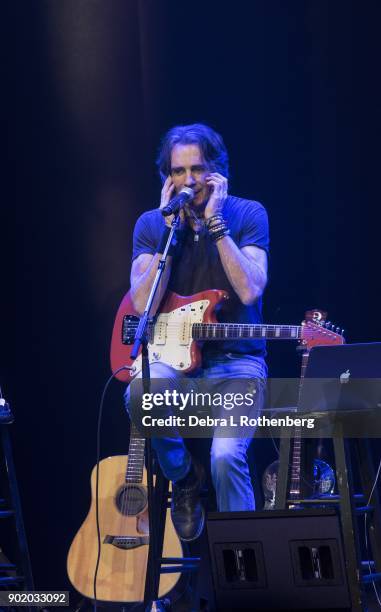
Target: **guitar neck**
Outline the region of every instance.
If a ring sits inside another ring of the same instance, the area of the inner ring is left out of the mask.
[[[302,444],[301,427],[297,427],[294,434],[292,455],[290,477],[290,488],[289,495],[290,499],[299,499],[301,492],[301,450]],[[298,405],[300,404],[300,400],[303,381],[308,360],[309,354],[306,350],[302,355],[301,374],[298,395]]]
[[[192,325],[192,338],[196,340],[209,340],[238,339],[265,339],[269,340],[274,339],[283,339],[287,340],[294,339],[300,339],[302,336],[302,326],[284,325],[254,324],[222,323],[196,323]]]
[[[140,434],[132,421],[131,420],[130,435],[130,439],[128,455],[128,460],[125,479],[126,483],[142,483],[143,477],[145,445],[145,438],[142,438]]]

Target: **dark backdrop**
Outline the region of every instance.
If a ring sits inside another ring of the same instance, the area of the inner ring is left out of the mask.
[[[67,549],[89,506],[88,476],[95,461],[95,431],[100,392],[109,373],[108,352],[113,318],[120,299],[129,286],[131,235],[136,217],[146,209],[158,205],[160,188],[153,163],[161,134],[173,124],[204,121],[223,134],[231,159],[230,193],[262,201],[270,214],[272,244],[269,285],[266,292],[265,321],[299,324],[307,307],[327,308],[330,319],[345,327],[349,342],[380,340],[379,292],[380,36],[380,3],[331,0],[268,0],[184,3],[166,0],[66,0],[62,2],[9,2],[9,165],[10,189],[5,205],[10,223],[2,233],[3,288],[2,309],[1,384],[17,415],[12,434],[36,584],[39,589],[67,587],[65,564]],[[128,425],[121,402],[122,387],[116,382],[107,399],[102,440],[102,455],[126,453]],[[269,371],[276,376],[298,376],[299,363],[293,345],[270,345]]]

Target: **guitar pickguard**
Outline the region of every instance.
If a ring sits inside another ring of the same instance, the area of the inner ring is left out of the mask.
[[[148,343],[149,359],[150,364],[160,361],[167,364],[176,370],[184,372],[191,370],[193,366],[192,351],[192,344],[195,342],[192,337],[192,325],[196,323],[202,323],[204,315],[210,303],[208,299],[203,299],[186,304],[179,307],[170,312],[159,314],[155,322],[153,343]],[[142,358],[140,354],[134,362],[129,376],[134,377],[141,369],[141,364]]]

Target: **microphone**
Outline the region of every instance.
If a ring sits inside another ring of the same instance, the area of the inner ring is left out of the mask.
[[[183,187],[177,195],[173,198],[170,201],[161,211],[164,217],[168,216],[172,214],[177,214],[181,208],[182,209],[184,205],[193,199],[195,195],[194,190],[188,187]]]

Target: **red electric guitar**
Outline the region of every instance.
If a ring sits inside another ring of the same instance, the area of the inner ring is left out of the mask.
[[[148,328],[148,346],[150,363],[163,362],[186,374],[201,365],[201,343],[207,341],[264,339],[269,340],[299,340],[308,352],[313,346],[324,344],[342,344],[343,336],[317,322],[308,321],[301,325],[284,325],[221,323],[216,321],[215,310],[217,305],[229,297],[225,291],[212,289],[189,296],[181,296],[173,292],[168,292],[160,310]],[[129,291],[123,299],[119,308],[114,325],[111,344],[111,366],[113,373],[127,365],[131,370],[121,370],[115,375],[120,381],[129,382],[141,368],[141,353],[134,362],[130,356],[139,320],[139,316],[133,307]]]

